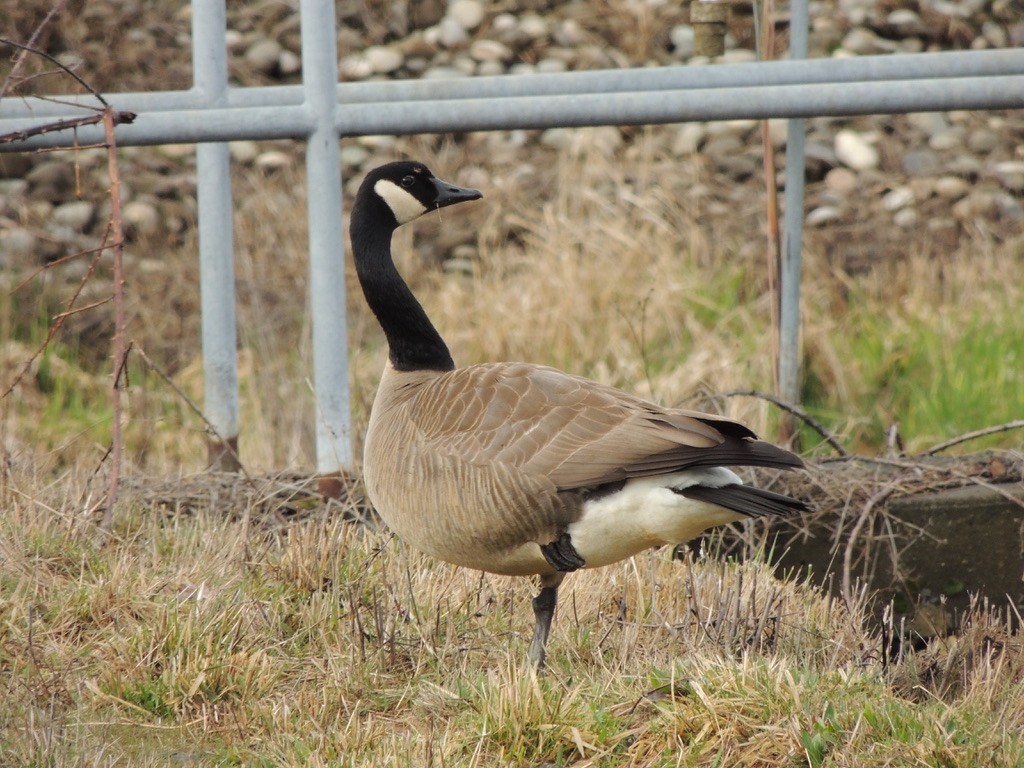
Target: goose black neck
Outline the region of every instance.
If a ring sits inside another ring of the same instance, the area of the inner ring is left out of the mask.
[[[351,215],[350,229],[355,267],[366,300],[382,328],[388,343],[390,362],[395,369],[402,371],[427,370],[447,371],[455,368],[449,349],[429,319],[425,311],[394,265],[391,250],[391,238],[395,228],[390,210],[380,211],[378,217],[357,199]]]

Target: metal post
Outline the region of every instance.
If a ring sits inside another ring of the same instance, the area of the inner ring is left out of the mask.
[[[240,467],[238,448],[239,423],[234,270],[233,265],[233,218],[229,148],[225,143],[202,143],[197,145],[197,187],[200,272],[202,344],[204,367],[204,412],[215,433],[208,438],[208,461],[210,466],[223,471],[237,471]],[[203,2],[193,4],[192,36],[193,42],[194,89],[200,91],[209,106],[224,106],[227,97],[226,11],[224,2]]]
[[[327,495],[336,496],[340,493],[339,474],[352,469],[353,458],[351,445],[347,359],[344,257],[342,234],[341,164],[336,119],[337,60],[334,4],[317,0],[302,0],[300,7],[305,106],[313,115],[314,127],[308,138],[306,153],[310,262],[310,299],[312,318],[313,376],[316,399],[317,438],[317,468],[322,477],[320,487]]]
[[[780,280],[778,387],[780,396],[793,404],[800,401],[800,362],[799,358],[800,304],[800,290],[802,259],[801,248],[804,201],[805,139],[805,118],[793,118],[788,121],[786,155],[783,234]],[[806,59],[808,44],[808,0],[791,0],[790,59]]]

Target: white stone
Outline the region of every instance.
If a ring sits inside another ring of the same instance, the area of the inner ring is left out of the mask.
[[[893,221],[899,228],[908,229],[917,225],[919,221],[919,217],[918,212],[913,208],[907,207],[899,210],[894,214]]]
[[[437,42],[442,46],[446,48],[454,48],[466,46],[469,40],[469,36],[465,28],[457,21],[450,17],[446,17],[441,20],[437,26]]]
[[[969,185],[964,179],[954,176],[942,176],[935,180],[934,187],[935,194],[943,198],[951,200],[959,199],[966,195],[970,189]]]
[[[383,46],[371,46],[364,50],[363,57],[369,65],[373,73],[380,74],[387,74],[398,70],[402,65],[404,61],[404,57],[401,52],[391,47]]]
[[[255,141],[249,140],[237,140],[229,143],[229,152],[233,160],[239,163],[247,165],[254,162],[259,153],[259,148]]]
[[[824,182],[827,189],[837,195],[844,198],[852,194],[858,187],[859,181],[855,173],[847,168],[841,167],[837,167],[828,171],[824,178]]]
[[[485,5],[479,0],[454,0],[450,4],[447,11],[447,17],[453,20],[464,30],[473,30],[481,24],[485,15]]]
[[[122,210],[122,217],[129,233],[137,235],[154,235],[161,229],[161,218],[157,207],[148,201],[140,200],[135,200],[126,204]]]
[[[680,60],[688,60],[695,54],[695,32],[692,25],[676,25],[670,31],[669,38],[673,48],[672,56]]]
[[[79,232],[83,231],[92,223],[95,213],[95,206],[91,201],[80,200],[60,204],[51,212],[52,222]]]
[[[693,154],[697,152],[707,133],[704,127],[701,123],[686,123],[679,127],[674,138],[671,149],[674,156],[684,156]]]
[[[261,153],[256,159],[255,164],[257,168],[266,172],[276,172],[287,168],[292,165],[292,158],[287,154],[278,150],[268,150]]]
[[[820,226],[840,219],[842,214],[841,210],[837,207],[833,206],[820,206],[810,211],[807,215],[805,221],[808,226]]]
[[[914,194],[910,187],[906,186],[901,186],[893,189],[885,194],[882,199],[882,204],[886,211],[896,211],[912,204],[915,200]]]
[[[278,64],[281,75],[294,75],[300,73],[302,66],[301,57],[292,51],[286,49],[281,52]]]
[[[244,58],[247,64],[254,70],[263,74],[271,74],[277,69],[282,47],[275,40],[268,38],[260,38],[246,52]]]
[[[489,39],[481,39],[473,42],[469,49],[470,56],[477,61],[482,62],[490,62],[509,61],[513,56],[513,52],[509,47],[498,41]]]
[[[837,158],[845,165],[855,170],[867,170],[877,168],[880,160],[878,151],[873,147],[870,138],[864,134],[849,129],[845,129],[838,132],[835,139],[834,148]]]

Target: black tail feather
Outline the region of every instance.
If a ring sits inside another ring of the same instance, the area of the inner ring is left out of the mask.
[[[696,485],[673,490],[684,497],[720,506],[750,517],[758,517],[774,515],[786,515],[810,510],[805,502],[767,490],[740,484],[731,484],[719,487]]]

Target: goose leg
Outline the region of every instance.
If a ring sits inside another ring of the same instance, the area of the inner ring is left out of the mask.
[[[532,602],[535,616],[535,624],[533,637],[528,652],[528,663],[538,670],[543,669],[545,660],[545,648],[553,618],[557,600],[557,589],[564,577],[564,573],[557,573],[552,575],[541,577],[541,590]]]

